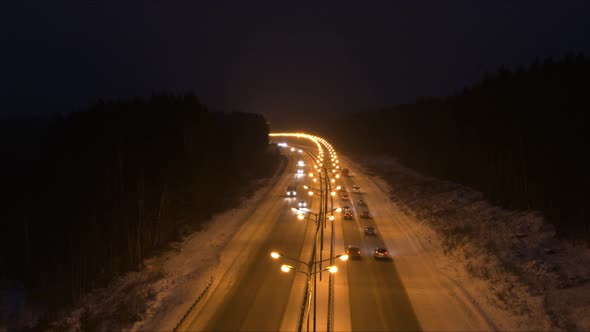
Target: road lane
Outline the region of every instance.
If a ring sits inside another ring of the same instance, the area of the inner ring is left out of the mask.
[[[363,195],[374,218],[371,222],[375,225],[380,236],[378,240],[384,242],[394,258],[392,263],[403,286],[408,299],[412,306],[414,314],[421,328],[427,331],[480,331],[499,330],[493,319],[494,308],[483,306],[478,301],[479,293],[465,287],[448,275],[449,267],[439,261],[444,253],[434,233],[425,227],[413,216],[402,211],[389,197],[388,185],[377,178],[368,177],[351,161],[346,158],[341,158],[351,171],[351,177],[347,178],[347,183],[360,185]]]
[[[287,204],[280,208],[278,221],[274,227],[268,240],[258,250],[253,253],[253,263],[239,271],[240,278],[234,285],[226,300],[207,326],[206,331],[228,331],[249,330],[272,331],[277,330],[280,325],[288,298],[294,274],[283,274],[278,270],[280,265],[269,256],[270,251],[280,248],[285,252],[300,252],[306,224],[295,222]]]
[[[302,249],[307,223],[297,221],[291,210],[302,199],[310,201],[302,192],[303,181],[308,181],[307,176],[295,176],[297,161],[303,159],[309,165],[312,161],[307,155],[297,153],[289,153],[291,160],[289,166],[285,168],[285,172],[269,193],[267,198],[247,222],[253,228],[260,228],[254,241],[249,237],[251,233],[246,232],[243,236],[237,235],[231,242],[239,256],[234,261],[234,265],[230,266],[228,272],[222,276],[218,286],[212,290],[208,298],[213,299],[201,305],[210,307],[197,313],[193,319],[187,326],[186,330],[229,331],[247,330],[254,331],[275,331],[279,329],[289,297],[295,273],[286,274],[279,271],[281,262],[274,261],[269,255],[270,251],[279,249],[286,254],[298,257]],[[297,184],[299,194],[297,198],[284,197],[286,187],[291,184]],[[244,247],[244,252],[240,252],[240,246]]]
[[[368,208],[356,206],[356,200],[363,197],[363,194],[349,193],[352,202],[339,201],[341,206],[348,205],[353,207],[354,220],[343,220],[342,216],[338,219],[342,222],[345,246],[349,244],[360,246],[363,256],[358,260],[349,260],[347,270],[350,302],[351,324],[353,331],[401,331],[417,331],[421,329],[403,284],[400,279],[394,263],[390,260],[375,260],[372,255],[375,247],[385,245],[377,227],[377,236],[365,236],[364,227],[375,225],[372,219],[359,219],[359,212],[366,209],[371,211],[371,201],[368,202]],[[349,178],[344,180],[346,188],[352,188],[353,181]]]

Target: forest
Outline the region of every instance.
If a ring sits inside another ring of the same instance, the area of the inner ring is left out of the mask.
[[[201,228],[211,215],[237,205],[240,200],[256,189],[254,180],[272,176],[280,162],[280,154],[268,142],[268,124],[263,117],[255,114],[211,112],[193,94],[177,95],[164,93],[144,99],[101,101],[84,110],[57,117],[47,123],[22,120],[2,121],[2,141],[5,206],[0,213],[3,223],[0,286],[22,289],[27,303],[45,312],[45,319],[50,319],[60,310],[72,304],[91,289],[104,285],[115,276],[127,271],[141,269],[145,258],[165,248],[167,244]]]
[[[574,244],[590,244],[590,224],[588,212],[589,162],[587,143],[590,139],[590,59],[581,54],[569,54],[560,59],[547,58],[542,61],[536,60],[527,67],[508,68],[503,66],[495,74],[486,74],[481,81],[451,96],[442,98],[422,98],[414,103],[395,106],[375,112],[358,112],[341,116],[337,126],[316,128],[344,150],[357,154],[387,154],[397,158],[407,166],[429,175],[463,184],[482,192],[486,198],[501,206],[511,209],[540,211],[555,225],[558,235]]]

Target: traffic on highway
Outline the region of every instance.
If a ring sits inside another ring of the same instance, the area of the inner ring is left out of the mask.
[[[398,255],[397,236],[389,227],[397,221],[391,219],[390,208],[384,202],[389,201],[387,194],[379,190],[349,164],[344,167],[335,149],[322,138],[306,134],[278,133],[270,135],[283,154],[285,163],[282,171],[260,205],[238,232],[225,252],[235,252],[235,257],[226,254],[221,257],[224,268],[222,275],[201,302],[190,311],[189,317],[179,330],[236,331],[240,330],[329,331],[403,330],[414,331],[422,329],[408,293],[411,289],[405,286],[397,264],[406,267],[408,260]]]

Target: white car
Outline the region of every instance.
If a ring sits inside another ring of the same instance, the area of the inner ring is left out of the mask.
[[[352,191],[354,193],[359,193],[361,192],[360,187],[361,186],[354,185]]]
[[[300,202],[299,200],[298,207],[301,208],[305,208],[307,207],[307,203],[303,200],[301,200]]]

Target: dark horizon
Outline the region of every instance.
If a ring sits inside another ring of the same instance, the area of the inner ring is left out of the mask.
[[[480,80],[485,72],[493,72],[503,65],[513,67],[530,64],[535,58],[561,57],[568,52],[589,54],[588,41],[590,4],[582,1],[571,1],[554,5],[530,1],[473,3],[464,1],[450,3],[416,2],[409,3],[374,2],[365,5],[346,2],[317,4],[305,3],[294,6],[270,3],[216,2],[180,2],[161,4],[154,2],[47,3],[36,1],[24,3],[12,3],[3,10],[3,28],[0,33],[4,41],[2,97],[4,101],[3,113],[44,115],[84,108],[98,98],[122,99],[166,91],[178,93],[192,91],[212,110],[259,112],[272,120],[275,113],[365,111],[413,101],[420,96],[447,96]]]

